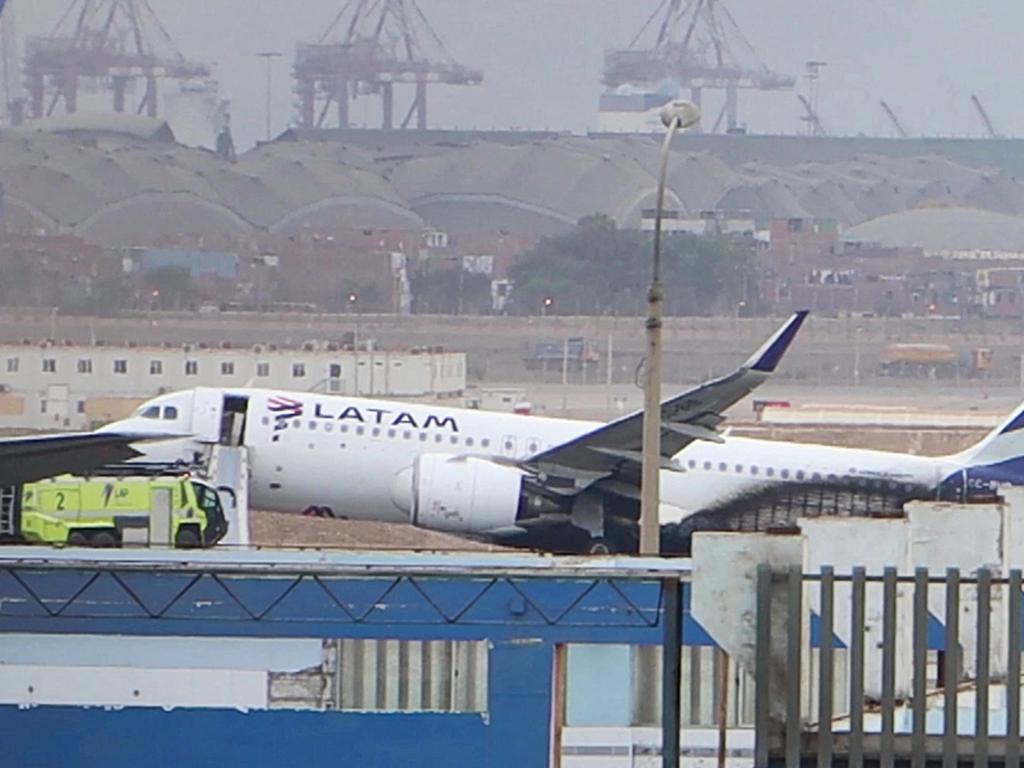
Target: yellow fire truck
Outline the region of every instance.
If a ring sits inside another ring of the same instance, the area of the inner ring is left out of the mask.
[[[129,542],[171,545],[181,548],[209,547],[218,542],[227,532],[227,523],[217,490],[206,482],[186,476],[132,477],[63,477],[0,489],[0,540],[66,546],[117,547]]]

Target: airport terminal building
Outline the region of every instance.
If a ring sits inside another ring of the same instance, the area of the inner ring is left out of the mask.
[[[314,391],[365,396],[447,398],[461,396],[466,387],[466,354],[435,347],[402,351],[344,348],[335,343],[307,342],[293,349],[265,343],[247,346],[192,344],[159,347],[32,344],[0,344],[0,427],[20,429],[58,429],[83,428],[124,417],[141,401],[166,392],[197,387],[257,387],[295,391]]]

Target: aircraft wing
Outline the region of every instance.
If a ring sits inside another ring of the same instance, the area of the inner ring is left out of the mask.
[[[694,440],[723,441],[715,429],[724,419],[723,412],[757,388],[772,374],[806,318],[808,311],[799,311],[792,316],[756,353],[734,372],[668,399],[662,403],[661,455],[664,468],[674,468],[670,458]],[[600,427],[573,440],[543,451],[522,461],[523,466],[552,477],[573,479],[575,489],[592,482],[616,476],[635,477],[639,472],[642,460],[642,436],[643,414],[641,410]]]
[[[0,488],[68,473],[83,473],[104,465],[123,462],[142,454],[130,444],[153,438],[136,435],[112,433],[68,433],[0,439]]]

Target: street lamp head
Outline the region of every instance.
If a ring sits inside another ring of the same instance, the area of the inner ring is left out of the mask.
[[[701,115],[699,108],[692,102],[685,100],[673,100],[665,105],[660,112],[661,121],[668,129],[676,122],[679,129],[686,129],[699,122]]]

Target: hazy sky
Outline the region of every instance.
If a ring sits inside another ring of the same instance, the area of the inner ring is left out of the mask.
[[[877,102],[886,99],[912,134],[982,136],[981,124],[968,99],[977,92],[1001,134],[1024,134],[1024,101],[1019,96],[1024,79],[1016,62],[1024,20],[1024,4],[1018,0],[771,0],[728,0],[727,5],[763,61],[772,68],[800,77],[805,60],[827,60],[821,83],[820,112],[827,129],[836,134],[891,135],[892,131]],[[485,84],[474,88],[436,88],[431,95],[430,127],[511,127],[583,131],[596,128],[600,71],[605,48],[625,46],[657,5],[657,0],[418,0],[456,60],[485,70]],[[343,5],[343,0],[149,0],[182,51],[191,58],[216,62],[223,90],[233,103],[233,129],[239,146],[245,148],[264,134],[265,75],[255,53],[273,49],[287,54],[275,64],[273,108],[275,132],[285,127],[295,115],[290,69],[296,41],[315,40]],[[754,131],[794,133],[801,131],[800,108],[793,93],[741,95],[740,116]],[[20,36],[48,32],[70,0],[16,0]],[[353,122],[377,123],[380,103],[366,99],[353,112]],[[395,111],[402,117],[407,102],[402,100]]]

